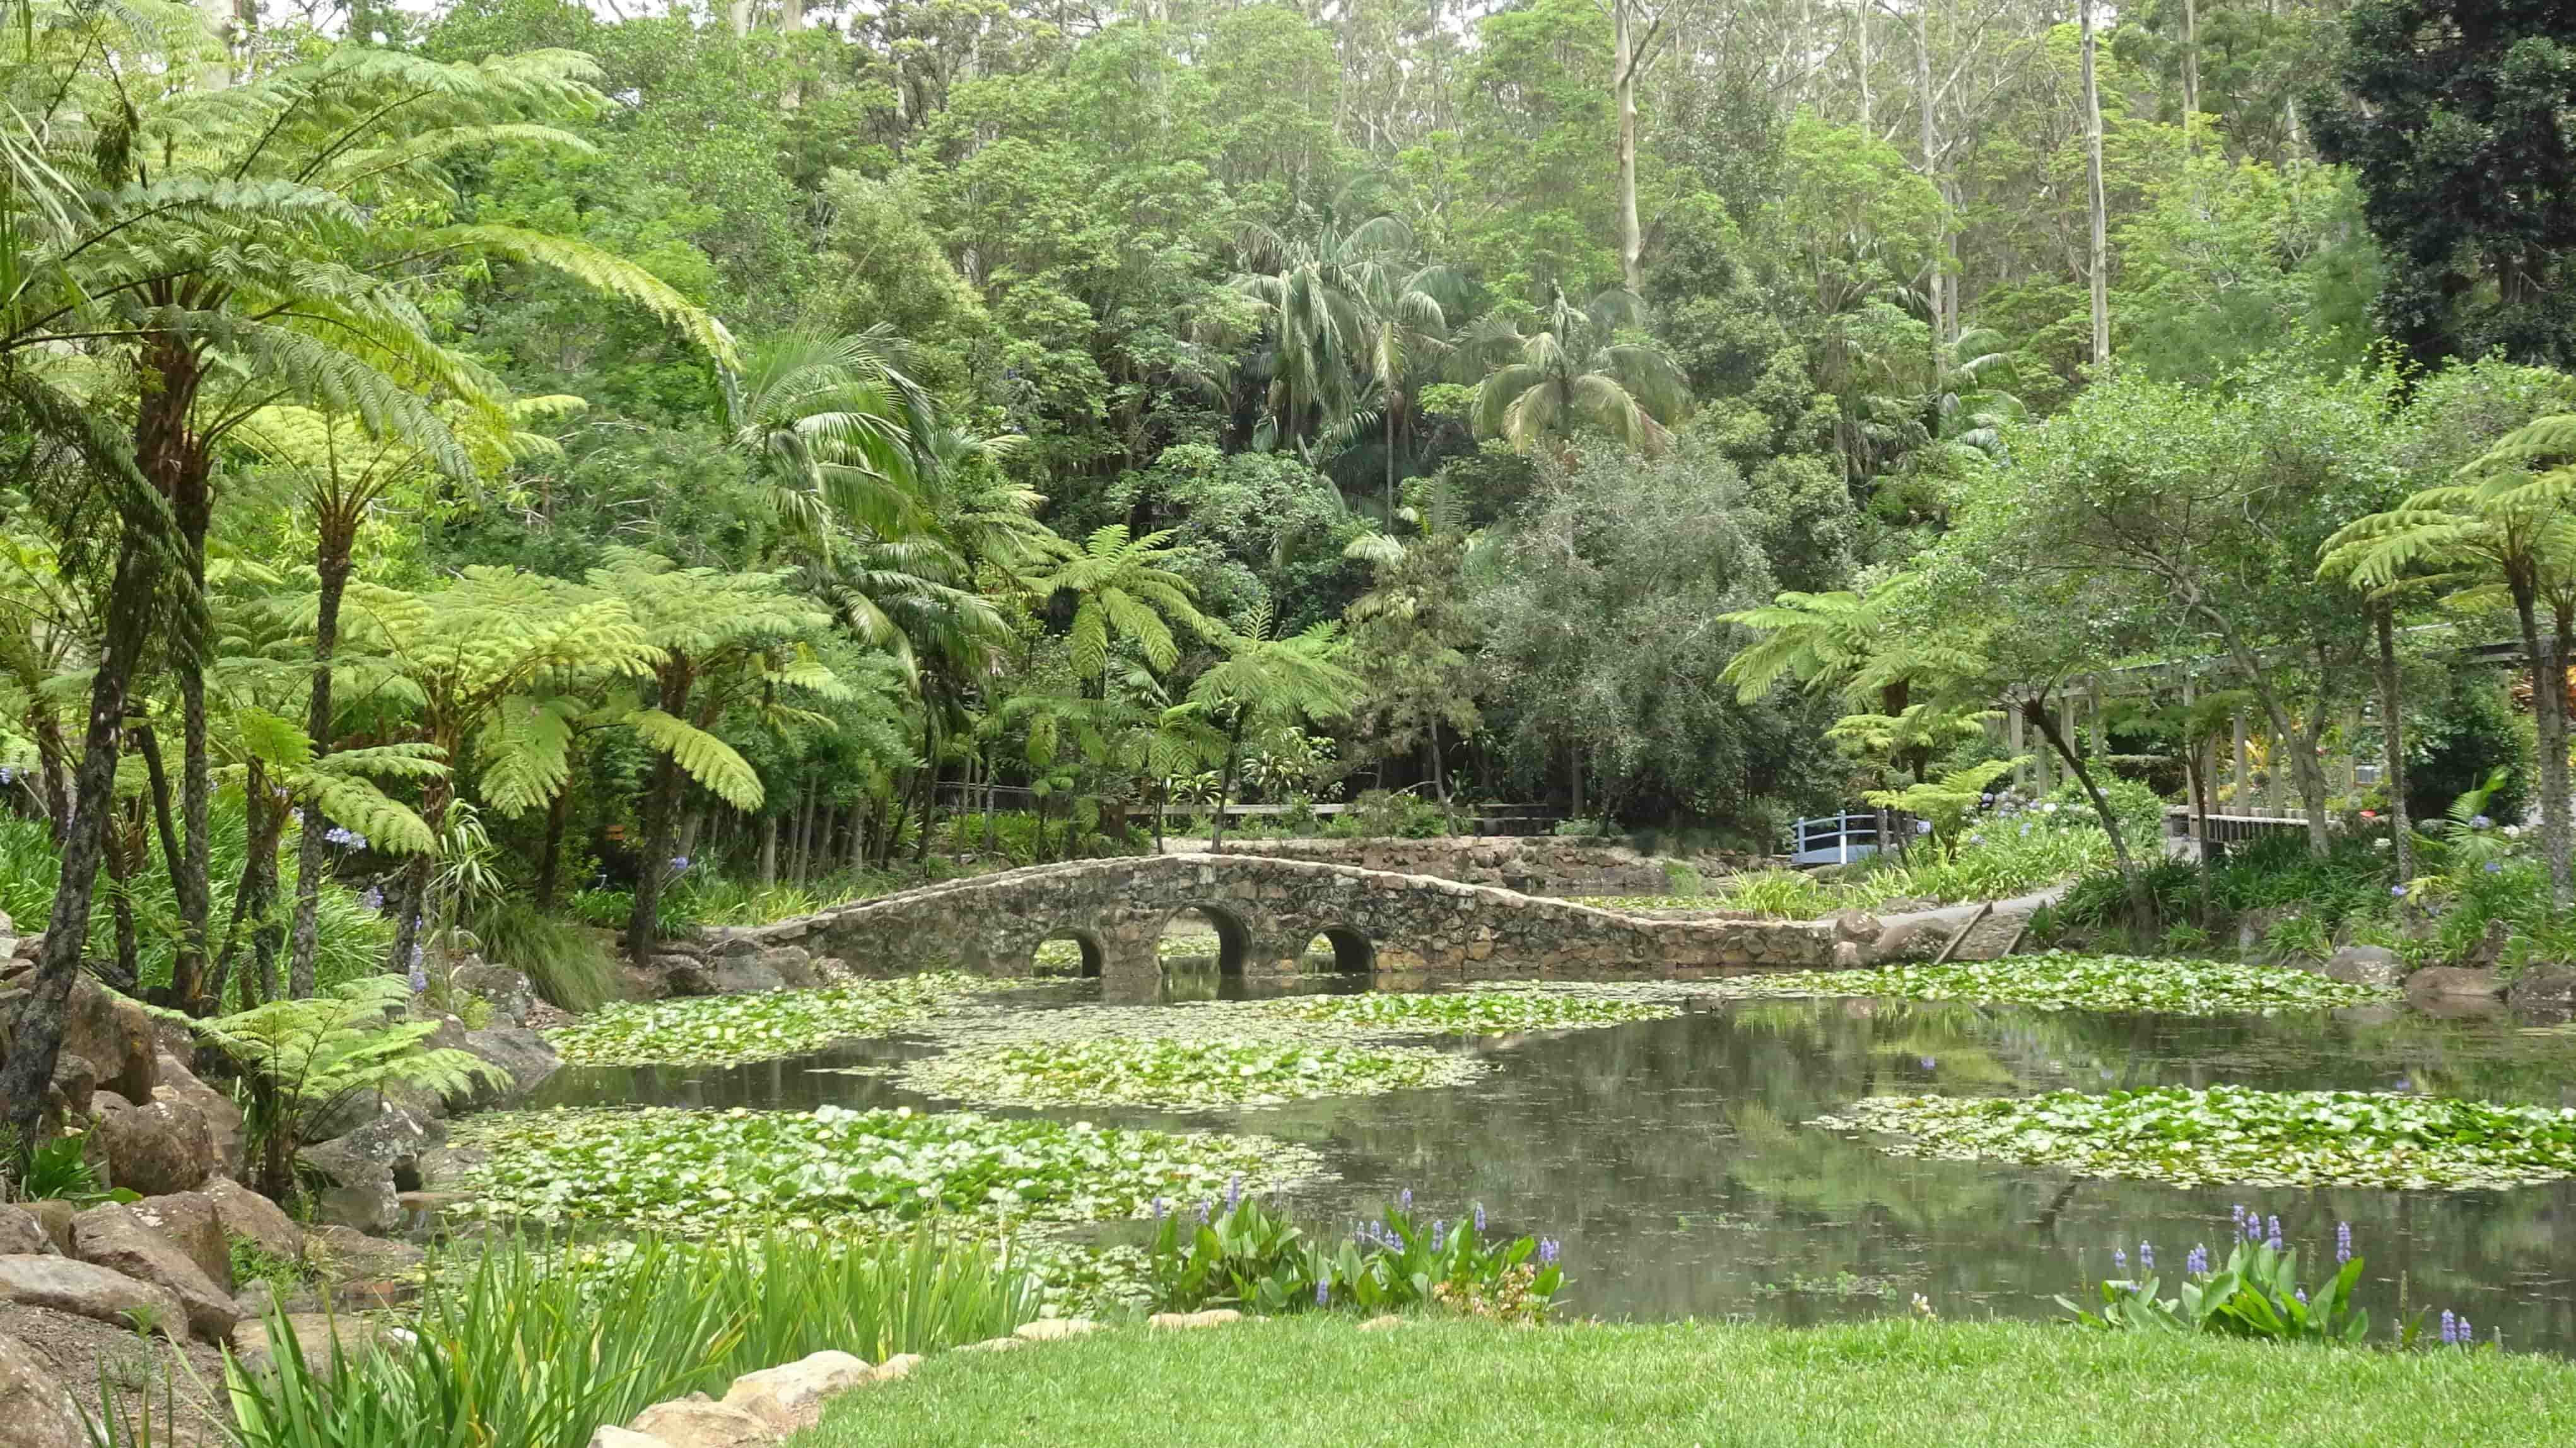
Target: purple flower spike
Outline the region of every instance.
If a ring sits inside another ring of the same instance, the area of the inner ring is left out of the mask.
[[[2473,1346],[2475,1341],[2475,1334],[2473,1323],[2463,1315],[2459,1320],[2458,1342],[2462,1347]]]
[[[2352,1256],[2352,1235],[2349,1221],[2337,1223],[2337,1248],[2336,1257],[2339,1265],[2349,1263]]]
[[[1152,1211],[1154,1218],[1158,1221],[1163,1220],[1168,1212],[1168,1202],[1166,1198],[1158,1196],[1152,1201]]]
[[[2113,1255],[2115,1270],[2125,1273],[2128,1267],[2128,1256],[2124,1248],[2115,1248]]]
[[[1230,1214],[1236,1211],[1240,1204],[1242,1193],[1242,1179],[1239,1173],[1230,1178],[1226,1199],[1226,1211]]]
[[[2440,1324],[2441,1340],[2445,1345],[2454,1345],[2459,1341],[2458,1328],[2458,1321],[2453,1311],[2446,1309],[2441,1314]]]
[[[1322,1279],[1317,1282],[1315,1292],[1315,1301],[1318,1306],[1329,1305],[1330,1289],[1329,1279]]]
[[[2267,1240],[2265,1245],[2275,1251],[2282,1250],[2284,1244],[2280,1221],[2276,1214],[2267,1219]]]
[[[2209,1268],[2209,1258],[2206,1246],[2195,1246],[2187,1255],[2185,1266],[2186,1274],[2195,1277],[2208,1274]]]
[[[1400,1191],[1398,1200],[1399,1208],[1404,1211],[1409,1212],[1413,1204],[1413,1192],[1409,1187]]]
[[[1559,1242],[1553,1238],[1542,1238],[1538,1245],[1538,1259],[1543,1266],[1555,1264],[1561,1251]]]
[[[2308,1296],[2303,1287],[2294,1289],[2295,1299],[2303,1306],[2309,1302]]]
[[[1214,1202],[1208,1200],[1203,1200],[1199,1205],[1197,1212],[1197,1222],[1204,1224],[1210,1219]]]
[[[2231,1208],[2232,1223],[2241,1228],[2246,1216],[2246,1208],[2241,1204],[2234,1204]]]
[[[1486,1229],[1487,1221],[1485,1209],[1480,1202],[1474,1206],[1473,1215],[1474,1227],[1477,1234],[1481,1236]]]

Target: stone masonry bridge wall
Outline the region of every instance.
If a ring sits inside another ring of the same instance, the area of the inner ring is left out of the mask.
[[[1113,994],[1159,981],[1156,941],[1174,916],[1193,911],[1214,924],[1224,969],[1260,975],[1293,971],[1314,936],[1331,939],[1339,969],[1427,973],[1436,977],[1664,978],[1857,964],[1861,947],[1838,942],[1832,924],[1751,920],[1649,920],[1443,879],[1314,862],[1233,854],[1184,854],[1042,866],[944,883],[766,926],[707,932],[705,948],[726,956],[791,945],[878,976],[947,966],[997,976],[1029,976],[1038,944],[1065,936],[1081,943],[1085,974],[1100,974]]]
[[[1674,888],[1664,859],[1641,854],[1621,844],[1582,839],[1543,837],[1453,837],[1412,838],[1240,840],[1226,843],[1227,854],[1328,863],[1498,887],[1531,895],[1651,896],[1667,894]]]

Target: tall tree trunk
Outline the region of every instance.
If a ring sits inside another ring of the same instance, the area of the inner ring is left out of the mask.
[[[338,627],[351,566],[354,520],[326,512],[319,520],[316,563],[319,582],[312,671],[305,728],[317,762],[332,751],[336,722],[332,670]],[[317,807],[309,800],[304,803],[298,852],[296,894],[289,944],[289,989],[294,998],[302,999],[313,991],[318,933],[318,893],[327,868],[326,826]]]
[[[778,837],[779,833],[777,813],[771,812],[764,817],[758,860],[758,886],[765,891],[774,887],[777,881]]]
[[[1941,177],[1936,110],[1928,35],[1928,11],[1918,10],[1914,19],[1915,69],[1918,109],[1918,141],[1922,172],[1944,198],[1945,208],[1940,216],[1930,287],[1935,353],[1954,338],[1955,308],[1948,302],[1949,290],[1956,282],[1943,270],[1947,254],[1950,222],[1946,209],[1948,189]]]
[[[1245,711],[1238,709],[1228,735],[1227,748],[1220,777],[1220,793],[1215,807],[1209,848],[1212,853],[1221,851],[1226,820],[1226,807],[1232,796],[1240,761],[1240,744],[1247,722]]]
[[[178,678],[182,710],[182,763],[179,804],[186,845],[174,884],[181,926],[174,961],[172,1001],[181,1009],[201,1015],[212,909],[210,811],[211,781],[204,657],[211,646],[211,630],[204,603],[204,554],[208,509],[202,476],[195,478],[193,506],[183,491],[180,518],[187,536],[187,561],[192,574],[190,644],[173,662]]]
[[[60,723],[52,707],[40,707],[35,710],[35,733],[38,746],[40,774],[50,839],[58,846],[63,842],[73,812],[70,779],[73,769],[69,748],[62,734]]]
[[[657,937],[657,903],[667,877],[677,809],[684,776],[675,758],[667,753],[657,756],[644,803],[644,842],[625,942],[631,960],[639,965],[649,962]],[[674,712],[666,699],[665,712]]]
[[[42,949],[18,1018],[10,1052],[0,1063],[0,1109],[23,1143],[38,1142],[47,1091],[59,1056],[64,1013],[85,944],[97,876],[114,807],[113,786],[132,676],[147,644],[160,578],[159,553],[144,533],[145,520],[128,517],[119,540],[99,658],[94,670],[82,755],[72,783],[73,806],[61,848],[61,869]],[[139,425],[138,442],[149,436]]]
[[[913,863],[922,864],[926,859],[938,809],[937,787],[939,768],[939,738],[937,726],[938,713],[935,709],[925,708],[924,736],[925,740],[925,767],[922,773],[922,795],[919,824],[913,851]]]
[[[2028,698],[2021,702],[2021,712],[2026,722],[2037,729],[2083,789],[2111,843],[2117,868],[2124,881],[2136,923],[2142,927],[2154,924],[2155,904],[2143,874],[2130,852],[2117,815],[2095,781],[2078,748],[2063,732],[2055,715],[2040,698]]]
[[[2390,798],[2388,813],[2397,881],[2401,884],[2411,881],[2413,871],[2412,828],[2408,815],[2401,711],[2401,678],[2394,639],[2393,605],[2383,600],[2374,607],[2374,623],[2378,647],[2378,680],[2382,721],[2384,772]]]
[[[2190,152],[2197,127],[2200,95],[2196,15],[2196,0],[2183,0],[2183,46],[2181,76],[2186,156]]]
[[[1853,12],[1857,52],[1858,129],[1866,136],[1874,136],[1873,99],[1871,75],[1872,61],[1868,0],[1855,0]]]
[[[1629,292],[1642,294],[1642,237],[1637,198],[1637,115],[1635,99],[1635,78],[1643,57],[1637,53],[1634,32],[1634,0],[1611,0],[1614,28],[1613,92],[1617,115],[1617,178],[1623,284]]]
[[[2564,662],[2556,646],[2555,630],[2544,631],[2537,625],[2535,588],[2528,581],[2516,579],[2510,585],[2532,672],[2533,702],[2537,740],[2543,849],[2551,881],[2553,900],[2561,909],[2576,901],[2576,875],[2571,874],[2571,833]]]
[[[105,855],[105,866],[111,885],[109,901],[112,914],[115,955],[113,984],[118,991],[134,996],[140,991],[139,935],[132,897],[132,881],[142,852],[143,824],[138,800],[128,802],[129,816],[111,835]]]
[[[2090,218],[2089,261],[2092,335],[2091,340],[2092,362],[2097,366],[2109,363],[2111,355],[2110,327],[2107,284],[2107,216],[2103,154],[2103,131],[2096,71],[2098,39],[2094,13],[2095,0],[2078,0],[2081,28],[2081,86],[2085,110],[2087,169]]]
[[[551,911],[559,895],[562,848],[569,817],[571,783],[568,778],[550,800],[535,889],[534,904],[539,911]]]

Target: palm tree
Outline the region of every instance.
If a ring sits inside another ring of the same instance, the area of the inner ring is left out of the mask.
[[[1210,638],[1222,637],[1220,627],[1199,613],[1190,583],[1166,565],[1173,559],[1169,529],[1134,539],[1124,525],[1109,525],[1095,531],[1080,547],[1061,539],[1054,545],[1055,567],[1030,577],[1030,588],[1043,601],[1068,592],[1077,600],[1069,634],[1075,677],[1097,688],[1104,676],[1113,637],[1125,637],[1136,643],[1153,669],[1169,669],[1180,653],[1171,625],[1179,622]]]
[[[2395,508],[2358,519],[2329,538],[2320,551],[2324,567],[2360,589],[2388,590],[2412,571],[2447,573],[2468,585],[2457,601],[2472,604],[2481,594],[2500,593],[2515,611],[2530,665],[2538,746],[2543,844],[2557,905],[2576,903],[2576,872],[2571,872],[2569,735],[2565,680],[2571,632],[2576,632],[2576,433],[2576,416],[2543,417],[2505,436],[2488,452],[2459,470],[2451,484],[2416,492]],[[2538,612],[2545,603],[2553,614],[2550,628],[2542,628]]]
[[[1366,690],[1365,681],[1338,662],[1343,643],[1338,623],[1326,621],[1293,636],[1276,637],[1270,608],[1265,602],[1243,632],[1228,632],[1217,640],[1226,656],[1193,681],[1183,708],[1224,730],[1224,755],[1210,848],[1221,849],[1226,807],[1240,769],[1243,739],[1252,727],[1344,717]]]
[[[1479,360],[1508,358],[1483,378],[1474,407],[1475,430],[1482,436],[1500,436],[1524,454],[1543,439],[1564,436],[1587,424],[1640,451],[1658,452],[1670,441],[1668,428],[1686,413],[1689,401],[1682,372],[1658,346],[1614,341],[1618,326],[1637,322],[1641,306],[1631,294],[1613,290],[1579,310],[1555,287],[1539,331],[1523,334],[1506,319],[1489,317],[1471,330],[1465,351]]]
[[[905,344],[882,322],[858,333],[838,335],[793,330],[747,347],[743,372],[728,379],[725,404],[736,448],[752,460],[769,506],[782,526],[817,554],[829,553],[838,525],[867,528],[890,538],[918,532],[927,522],[918,487],[925,439],[934,431],[928,396],[901,368]]]
[[[1383,425],[1383,519],[1391,532],[1396,508],[1399,423],[1410,416],[1410,399],[1405,391],[1418,359],[1449,351],[1446,296],[1454,298],[1459,290],[1457,276],[1446,266],[1428,265],[1404,275],[1389,270],[1364,278],[1361,321],[1364,365],[1374,392],[1374,406],[1352,414],[1354,423],[1374,409]]]
[[[1421,308],[1397,306],[1407,290],[1396,273],[1412,242],[1410,229],[1393,216],[1379,215],[1345,231],[1329,220],[1313,237],[1290,240],[1262,226],[1248,229],[1243,247],[1247,269],[1233,278],[1232,287],[1257,301],[1268,314],[1270,377],[1255,445],[1266,450],[1284,441],[1305,453],[1313,441],[1357,410],[1356,380],[1371,367],[1371,299],[1419,320]]]

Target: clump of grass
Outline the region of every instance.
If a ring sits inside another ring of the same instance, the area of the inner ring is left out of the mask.
[[[496,902],[478,914],[468,925],[486,959],[526,972],[535,993],[558,1008],[578,1014],[598,1009],[616,995],[616,961],[607,943],[581,925],[546,914],[525,900],[507,899]]]

